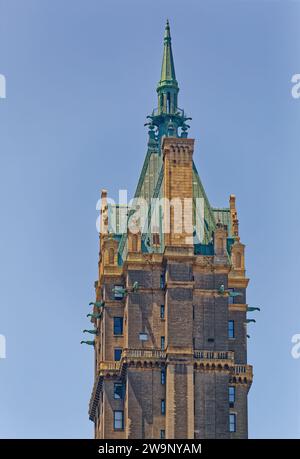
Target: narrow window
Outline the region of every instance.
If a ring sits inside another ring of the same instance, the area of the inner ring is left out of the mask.
[[[165,288],[165,273],[163,273],[162,275],[161,273],[160,280],[160,288],[163,289]]]
[[[229,320],[228,323],[228,336],[229,338],[233,338],[235,337],[234,324],[234,320]]]
[[[114,383],[114,399],[123,399],[123,384],[121,383]]]
[[[165,307],[166,306],[162,305],[160,307],[160,318],[163,319],[165,318]]]
[[[166,377],[166,375],[165,370],[161,370],[161,384],[164,385],[165,385]]]
[[[168,91],[167,96],[167,113],[170,113],[171,109],[170,94]]]
[[[234,297],[229,296],[228,299],[228,303],[230,304],[234,304]],[[234,288],[228,288],[229,293],[230,292],[234,292]]]
[[[195,338],[193,338],[193,349],[195,349]]]
[[[236,414],[234,413],[230,413],[229,416],[229,431],[232,432],[236,432]]]
[[[160,237],[159,233],[153,233],[152,239],[153,241],[153,245],[159,246],[160,244]]]
[[[161,350],[164,350],[165,348],[165,337],[163,336],[161,336]]]
[[[160,430],[160,439],[165,439],[165,430]]]
[[[117,361],[121,360],[122,348],[115,348],[114,351],[114,360]]]
[[[163,94],[161,94],[160,97],[160,104],[161,110],[163,110],[164,100]]]
[[[165,415],[165,401],[163,398],[161,401],[161,414],[164,415]]]
[[[229,386],[229,393],[228,391],[229,402],[230,406],[233,406],[235,402],[235,386]]]
[[[124,416],[123,411],[114,411],[114,429],[117,430],[123,430],[124,428]]]
[[[122,335],[123,333],[123,317],[114,317],[113,320],[114,320],[113,331],[114,335]]]
[[[192,309],[192,317],[194,321],[195,318],[195,307],[193,304]]]

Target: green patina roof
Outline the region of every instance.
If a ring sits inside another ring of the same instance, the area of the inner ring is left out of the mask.
[[[161,153],[161,145],[164,135],[179,136],[177,129],[181,128],[181,137],[187,137],[187,129],[186,120],[191,119],[186,117],[183,110],[177,108],[177,94],[179,90],[176,78],[174,62],[172,51],[169,21],[167,21],[164,37],[164,47],[160,81],[157,88],[159,97],[169,91],[173,94],[175,103],[170,111],[165,111],[165,106],[161,106],[159,110],[154,110],[149,118],[149,139],[147,152],[139,179],[134,198],[143,198],[147,201],[149,208],[148,218],[149,224],[153,213],[150,204],[152,198],[161,198],[163,194],[163,159]],[[211,207],[194,163],[193,164],[193,196],[194,200],[193,217],[194,233],[200,234],[200,239],[194,238],[195,254],[213,255],[213,235],[216,223],[220,222],[228,227],[228,251],[230,251],[232,242],[230,242],[231,232],[230,209],[220,209]],[[142,236],[142,252],[164,252],[164,243],[162,229],[162,216],[160,211],[157,220],[160,237],[160,246],[153,247],[150,226],[144,229]],[[119,242],[118,260],[121,265],[127,256],[127,232],[122,232],[119,224],[117,224],[117,230],[114,236]],[[202,198],[203,206],[200,210],[196,205],[196,198]],[[127,209],[127,219],[134,212]],[[204,212],[204,219],[201,218]]]
[[[220,223],[226,226],[227,226],[229,236],[230,234],[231,236],[231,220],[230,209],[228,208],[213,208],[213,212],[215,219],[216,223]]]

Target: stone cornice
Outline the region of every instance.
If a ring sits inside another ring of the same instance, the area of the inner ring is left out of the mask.
[[[249,305],[245,304],[229,304],[229,311],[233,312],[235,311],[239,311],[246,312],[247,310],[247,306]]]
[[[247,288],[249,282],[249,278],[241,277],[241,278],[229,276],[231,275],[229,273],[228,280],[228,287],[231,288]]]

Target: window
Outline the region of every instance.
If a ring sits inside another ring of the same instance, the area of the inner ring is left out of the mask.
[[[161,384],[164,385],[165,385],[166,379],[166,374],[165,370],[161,370]]]
[[[160,307],[160,318],[163,319],[165,318],[165,307],[166,306],[162,305]]]
[[[228,299],[228,303],[230,304],[234,304],[234,297],[229,296]],[[234,288],[228,288],[229,293],[232,292],[234,292]]]
[[[195,318],[195,307],[193,304],[192,309],[192,317],[194,321]]]
[[[113,320],[114,320],[113,331],[114,335],[122,335],[123,333],[123,317],[114,317]]]
[[[114,383],[114,399],[123,399],[123,384],[121,383]]]
[[[229,386],[229,390],[228,394],[229,398],[229,402],[230,406],[233,406],[235,401],[235,386]]]
[[[153,245],[160,245],[160,237],[159,233],[153,233],[152,239],[153,241]]]
[[[114,351],[114,360],[117,361],[121,360],[122,348],[115,348]]]
[[[124,418],[123,411],[114,411],[114,429],[117,430],[123,430],[124,428]]]
[[[195,338],[193,338],[193,349],[197,348],[195,346],[196,342],[195,344]]]
[[[161,336],[161,350],[164,350],[165,348],[165,337],[163,336]]]
[[[163,274],[165,273],[161,274],[160,279],[160,288],[163,289],[165,288],[165,274]]]
[[[117,285],[115,285],[114,288],[114,299],[118,299],[117,300],[123,299],[124,295],[123,290],[124,290],[123,286]]]
[[[234,328],[234,320],[229,320],[228,323],[228,336],[229,338],[233,338],[235,337]]]
[[[165,399],[162,399],[161,402],[161,414],[164,415],[165,415]]]
[[[160,107],[163,108],[164,103],[164,99],[163,94],[160,94]]]
[[[165,439],[165,430],[160,430],[160,439]]]
[[[171,107],[170,98],[170,92],[168,92],[167,95],[167,113],[170,113],[170,105]]]
[[[142,341],[147,341],[148,339],[148,334],[144,332],[140,332],[142,333],[139,333],[139,340]]]
[[[229,431],[232,432],[236,432],[236,414],[234,413],[230,413],[229,416]]]

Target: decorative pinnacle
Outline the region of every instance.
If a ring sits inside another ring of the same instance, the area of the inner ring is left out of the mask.
[[[170,29],[169,21],[167,18],[165,29],[164,39],[166,39],[171,40]]]
[[[176,80],[175,69],[172,51],[171,40],[170,28],[169,21],[167,20],[165,29],[164,38],[164,48],[162,65],[161,72],[161,78],[158,86],[161,87],[167,84],[173,86],[174,88],[178,88],[178,84]]]

